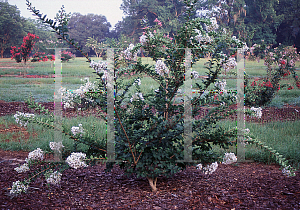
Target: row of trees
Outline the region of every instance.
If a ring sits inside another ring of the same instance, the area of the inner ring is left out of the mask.
[[[266,44],[273,44],[294,45],[300,49],[300,22],[298,15],[300,12],[300,0],[262,0],[258,1],[252,0],[199,0],[195,6],[198,12],[193,12],[192,16],[209,17],[214,16],[222,27],[226,28],[233,32],[233,35],[244,41],[250,46],[256,43],[259,44],[263,39]],[[62,6],[55,20],[59,22],[60,15],[69,18],[68,25],[68,33],[70,37],[78,42],[83,51],[90,55],[96,54],[93,48],[92,40],[100,46],[109,46],[121,40],[127,40],[134,43],[138,43],[143,30],[143,22],[148,22],[152,28],[155,25],[154,21],[157,17],[163,23],[163,33],[173,37],[184,23],[184,15],[187,9],[181,0],[123,0],[121,7],[125,16],[122,21],[118,22],[113,30],[110,30],[111,25],[103,15],[93,15],[95,14],[82,15],[79,13],[67,14]],[[51,33],[49,28],[43,25],[41,21],[22,18],[16,7],[0,1],[0,56],[9,56],[10,45],[21,45],[22,39],[28,32],[39,35],[40,41],[36,46],[37,50],[52,53],[45,49],[56,46],[63,47],[69,46],[57,40],[55,34]],[[81,55],[77,52],[77,56]]]
[[[300,49],[300,20],[298,15],[300,12],[300,0],[211,0],[199,0],[196,6],[198,10],[194,15],[202,17],[210,17],[214,16],[222,27],[226,28],[233,32],[233,35],[244,41],[251,47],[254,43],[258,44],[263,40],[268,44],[277,44],[281,43],[285,45],[294,45]],[[152,22],[156,18],[162,20],[165,30],[164,32],[169,32],[171,37],[183,23],[182,15],[186,9],[181,0],[124,0],[121,7],[126,17],[118,23],[115,30],[120,34],[129,36],[136,41],[142,30],[142,26],[140,23],[145,17]]]

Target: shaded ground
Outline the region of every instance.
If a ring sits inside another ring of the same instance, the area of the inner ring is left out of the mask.
[[[258,163],[242,163],[230,165],[219,164],[217,171],[211,175],[204,175],[194,167],[190,167],[171,178],[159,177],[157,182],[158,192],[152,193],[147,180],[132,176],[128,178],[124,176],[122,170],[116,167],[109,173],[104,173],[105,165],[98,165],[78,170],[68,169],[63,173],[61,186],[48,188],[44,179],[38,179],[30,185],[28,193],[18,197],[10,198],[9,191],[14,181],[21,180],[28,177],[28,173],[19,174],[13,169],[23,163],[29,152],[17,151],[13,152],[0,150],[0,209],[300,209],[300,174],[296,171],[296,177],[284,177],[278,165],[269,165]],[[272,108],[264,109],[262,119],[246,118],[247,121],[254,121],[258,123],[282,119],[293,120],[299,119],[300,107],[286,107],[282,109]],[[0,100],[0,116],[13,114],[17,111],[31,112],[24,103],[15,102],[7,103]],[[5,127],[0,125],[0,132],[12,132],[22,128],[16,126]],[[70,117],[80,114],[84,115],[88,113],[70,111],[63,114]],[[46,108],[53,110],[53,103],[45,103]],[[21,130],[24,136],[28,135],[25,130]]]

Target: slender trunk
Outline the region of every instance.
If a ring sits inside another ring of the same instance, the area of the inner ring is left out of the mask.
[[[157,177],[153,178],[155,179],[148,177],[147,178],[148,180],[152,190],[152,192],[157,192],[156,184],[157,182]]]

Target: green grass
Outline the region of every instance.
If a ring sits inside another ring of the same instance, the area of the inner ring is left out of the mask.
[[[26,151],[31,151],[37,148],[41,148],[43,150],[47,152],[52,152],[49,146],[49,142],[54,141],[54,132],[50,129],[46,129],[42,126],[34,123],[29,123],[26,128],[29,134],[31,135],[28,140],[23,137],[21,132],[16,132],[4,133],[0,134],[0,148],[6,150],[20,151],[18,150]],[[81,123],[83,126],[85,132],[94,137],[95,141],[104,143],[104,139],[106,139],[106,125],[104,121],[94,117],[90,116],[91,117],[79,117],[68,119],[70,118],[64,118],[61,123],[65,126],[67,131],[71,132],[71,126],[77,126]],[[8,128],[13,125],[17,125],[14,120],[14,116],[5,116],[0,118],[1,124],[4,128]],[[64,149],[68,151],[73,151],[74,140],[72,140],[66,135],[62,135],[63,144],[65,147]],[[79,151],[85,152],[87,148],[86,145],[79,144]],[[14,139],[14,141],[6,141],[11,139]]]
[[[261,125],[262,124],[250,123],[246,123],[244,128],[249,128],[251,133],[256,139],[261,141],[266,145],[271,147],[281,154],[284,157],[289,160],[289,164],[291,164],[295,167],[299,169],[300,165],[300,128],[300,121],[290,121],[284,122],[272,122]],[[257,162],[274,163],[275,159],[271,157],[269,152],[256,146],[252,144],[248,144],[245,148],[245,159],[251,159]],[[230,146],[229,149],[225,150],[217,146],[213,146],[214,150],[221,155],[227,152],[232,152],[236,153],[236,146]],[[229,128],[234,128],[236,124],[231,121],[227,121],[223,122],[219,122]]]

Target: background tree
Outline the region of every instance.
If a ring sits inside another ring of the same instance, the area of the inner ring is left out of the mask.
[[[105,52],[104,48],[106,47],[106,44],[102,42],[97,42],[98,38],[95,39],[94,37],[90,37],[87,39],[86,46],[91,48],[95,53],[97,57],[103,56],[103,55]]]
[[[300,45],[300,21],[299,17],[300,11],[300,2],[299,0],[293,1],[295,0],[280,0],[278,5],[277,3],[276,8],[275,6],[276,14],[280,15],[284,15],[284,17],[276,32],[277,37],[276,38],[277,43],[281,43],[284,45],[295,45],[299,53]]]
[[[5,2],[0,2],[0,55],[2,59],[4,56],[4,52],[6,49],[10,50],[10,46],[20,44],[22,43],[22,39],[25,34],[24,30],[22,29],[23,25],[24,19],[20,17],[20,11],[16,9],[18,8],[15,6],[13,6]]]
[[[142,32],[143,25],[141,23],[145,18],[148,22],[150,27],[155,25],[154,21],[156,18],[160,20],[164,26],[163,32],[168,34],[173,37],[182,25],[184,21],[182,15],[186,9],[182,1],[178,0],[123,0],[121,7],[123,12],[126,17],[116,25],[116,31],[118,31],[118,34],[123,34],[130,37],[134,42],[138,42],[138,39]]]
[[[91,49],[90,48],[86,46],[87,40],[90,37],[98,37],[100,42],[104,41],[107,36],[108,38],[109,34],[109,29],[111,25],[107,20],[105,16],[101,15],[90,14],[86,15],[82,15],[79,13],[73,13],[68,24],[68,33],[71,38],[77,41],[84,52],[88,52],[89,53]],[[76,56],[81,56],[81,54],[77,52]]]
[[[262,39],[267,44],[274,44],[276,39],[276,32],[279,26],[282,22],[284,18],[284,15],[278,14],[275,9],[278,5],[280,1],[274,0],[263,0],[259,1],[247,0],[228,0],[224,1],[216,0],[210,0],[206,1],[201,1],[199,8],[201,11],[208,10],[210,11],[202,12],[203,16],[215,16],[220,24],[220,25],[229,29],[234,33],[232,34],[236,36],[240,39],[246,41],[248,45],[252,45],[254,43],[260,43]]]

